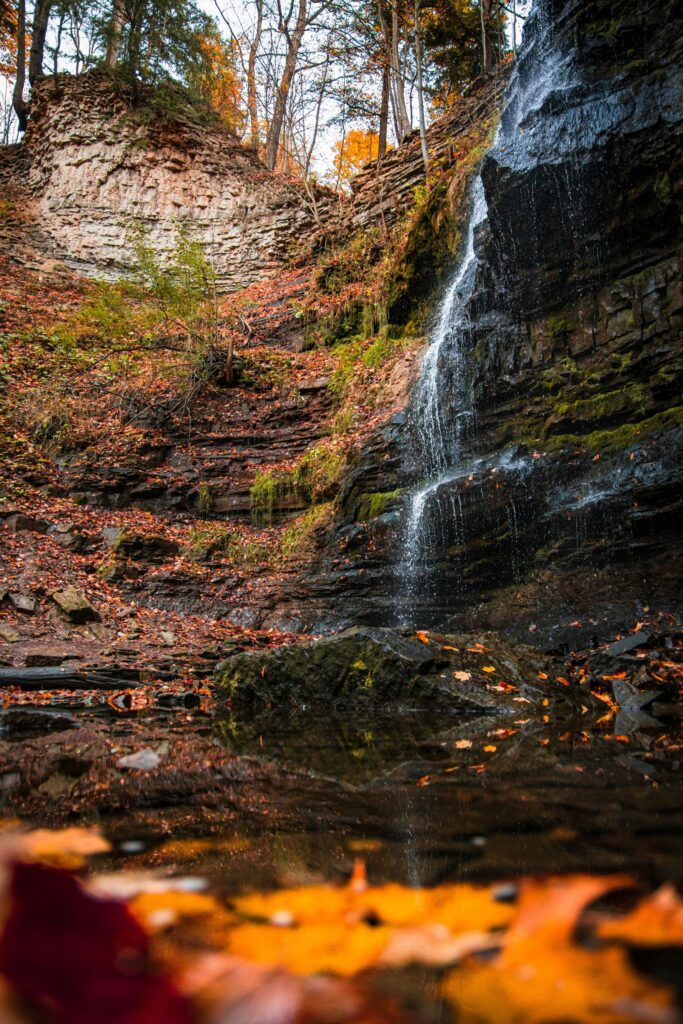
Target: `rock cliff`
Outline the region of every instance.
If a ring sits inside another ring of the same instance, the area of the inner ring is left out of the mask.
[[[4,154],[1,178],[21,185],[40,234],[37,246],[83,274],[116,275],[130,265],[129,230],[143,224],[151,242],[160,252],[171,247],[176,223],[189,223],[215,265],[221,286],[232,291],[271,274],[290,260],[303,237],[309,237],[316,224],[313,200],[324,214],[331,201],[331,194],[319,189],[312,200],[302,187],[268,171],[254,152],[218,123],[198,118],[189,110],[166,120],[145,116],[145,109],[133,108],[122,91],[101,71],[75,77],[63,75],[45,80],[35,94],[29,126],[23,143]]]
[[[680,138],[683,101],[680,12],[663,0],[637,6],[593,0],[541,0],[532,15],[505,99],[500,132],[480,171],[487,212],[474,231],[475,268],[461,307],[456,310],[438,360],[439,428],[449,452],[423,509],[429,541],[418,554],[417,587],[406,593],[406,526],[411,492],[425,476],[415,425],[419,412],[413,407],[377,435],[345,482],[342,520],[330,549],[323,585],[327,598],[336,585],[335,614],[344,620],[386,623],[408,613],[417,624],[470,619],[562,644],[630,620],[648,606],[674,608],[680,593],[683,426],[680,263]],[[359,513],[366,494],[389,495],[370,522]],[[465,385],[473,424],[463,431],[458,425]]]

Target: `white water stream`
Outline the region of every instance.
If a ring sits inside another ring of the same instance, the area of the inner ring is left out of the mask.
[[[427,594],[440,545],[454,543],[464,551],[465,540],[462,496],[456,482],[469,472],[462,458],[463,442],[475,432],[474,378],[476,369],[472,344],[473,324],[471,320],[479,259],[475,247],[477,231],[489,216],[482,179],[478,175],[471,188],[471,211],[464,250],[453,279],[443,299],[412,402],[411,417],[414,441],[412,456],[419,482],[409,496],[404,522],[402,559],[398,567],[399,584],[405,606],[402,612],[403,621],[414,625],[419,606]],[[533,135],[537,117],[549,95],[569,88],[574,73],[568,56],[555,51],[548,26],[544,26],[529,49],[526,71],[517,72],[492,150],[504,163],[530,160],[525,151],[527,135]],[[513,562],[518,525],[516,507],[508,511],[513,542]],[[534,216],[534,195],[529,196],[529,215]],[[513,575],[518,576],[519,566],[513,563]]]

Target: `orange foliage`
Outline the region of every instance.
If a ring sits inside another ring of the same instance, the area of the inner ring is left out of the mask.
[[[634,910],[618,919],[605,905],[589,907],[613,892],[634,887],[631,877],[579,875],[520,880],[511,900],[494,885],[445,884],[429,889],[413,889],[394,883],[371,885],[358,861],[346,886],[317,885],[237,896],[227,905],[218,895],[187,889],[183,880],[143,872],[96,875],[80,885],[71,873],[41,866],[37,861],[83,867],[88,857],[107,851],[108,844],[95,829],[19,832],[15,827],[4,830],[0,842],[0,868],[19,861],[14,877],[0,869],[0,902],[12,907],[0,930],[0,1019],[15,1024],[28,1024],[28,1017],[14,1014],[16,992],[43,1006],[58,1007],[61,1019],[84,1020],[82,1005],[102,1013],[97,1020],[114,1022],[104,1011],[111,992],[127,1010],[126,1020],[157,1024],[250,1020],[254,1024],[390,1024],[406,1024],[402,1008],[362,989],[355,978],[369,969],[389,972],[415,963],[436,969],[452,965],[440,988],[460,1024],[547,1024],[559,1020],[581,1024],[637,1024],[678,1020],[674,993],[667,985],[636,970],[625,947],[636,945],[681,945],[681,899],[670,885],[641,900]],[[138,953],[134,978],[120,966],[122,941]],[[211,840],[175,840],[186,854]],[[41,899],[34,898],[35,885],[41,886]]]
[[[340,184],[348,184],[351,178],[360,171],[365,164],[377,158],[378,154],[379,140],[378,134],[372,131],[368,132],[358,129],[351,129],[343,140],[338,140],[335,145],[334,170],[339,179]]]
[[[14,76],[16,70],[17,42],[16,38],[17,30],[17,13],[13,5],[8,5],[6,13],[0,19],[0,73],[9,77]]]
[[[234,44],[227,43],[217,32],[201,37],[200,46],[204,59],[194,72],[191,84],[200,96],[208,101],[223,123],[236,132],[240,132],[243,127],[245,116],[242,103],[242,87],[235,68],[236,57]]]

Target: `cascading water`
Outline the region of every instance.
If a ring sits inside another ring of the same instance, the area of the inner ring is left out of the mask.
[[[401,567],[402,576],[407,585],[409,605],[416,599],[421,566],[432,540],[429,518],[425,514],[426,507],[439,488],[453,478],[452,468],[457,461],[462,439],[471,428],[474,411],[471,372],[471,361],[463,343],[465,333],[469,298],[474,284],[477,259],[474,242],[476,229],[485,219],[487,211],[482,179],[477,176],[472,188],[472,207],[465,248],[459,267],[443,301],[438,322],[424,359],[421,374],[412,403],[413,420],[420,468],[424,475],[424,483],[411,494],[404,536],[404,561]],[[457,408],[454,433],[447,432],[444,413],[444,396],[441,379],[441,357],[449,340],[449,356],[454,372],[453,399]],[[458,510],[453,508],[457,519]]]
[[[466,542],[463,509],[463,489],[459,484],[477,468],[477,461],[465,458],[464,446],[476,433],[475,377],[477,373],[476,346],[477,290],[481,278],[476,236],[487,231],[488,210],[482,178],[478,175],[471,188],[471,211],[465,247],[456,273],[443,299],[437,324],[422,364],[421,375],[410,406],[411,459],[414,476],[420,481],[409,495],[404,522],[402,558],[398,566],[403,602],[402,617],[405,624],[418,622],[426,606],[436,609],[440,602],[439,588],[453,585],[452,577],[446,585],[439,575],[438,551],[456,548],[463,554]],[[505,155],[505,162],[526,162],[529,143],[526,133],[533,137],[539,111],[551,93],[558,94],[571,87],[574,74],[569,54],[555,50],[549,25],[543,25],[533,36],[510,91],[510,97],[491,151],[493,157]],[[512,578],[519,577],[517,510],[513,501],[507,512],[511,545]],[[533,218],[534,195],[528,197],[530,214]],[[542,20],[542,4],[535,17]]]

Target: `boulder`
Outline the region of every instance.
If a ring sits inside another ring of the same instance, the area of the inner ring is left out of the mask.
[[[25,531],[29,532],[46,533],[50,525],[47,521],[40,518],[18,513],[14,513],[5,519],[5,524],[11,532],[15,533]]]
[[[164,537],[130,533],[125,531],[120,531],[110,538],[111,545],[117,556],[134,560],[154,562],[160,562],[179,553],[179,545],[174,541]]]
[[[79,591],[72,587],[68,587],[62,590],[56,591],[51,594],[52,599],[69,621],[75,624],[81,624],[89,622],[101,622],[100,614],[87,598]]]
[[[27,654],[25,658],[25,666],[28,668],[55,667],[62,665],[69,655],[65,653],[46,650]]]
[[[236,654],[216,667],[217,688],[230,698],[232,706],[255,710],[269,707],[289,709],[317,706],[344,708],[390,707],[415,710],[440,709],[466,713],[519,713],[520,707],[515,698],[539,704],[545,696],[573,711],[578,706],[573,693],[556,683],[552,660],[529,648],[508,643],[498,636],[451,635],[382,628],[356,627],[327,638],[260,651]]]

